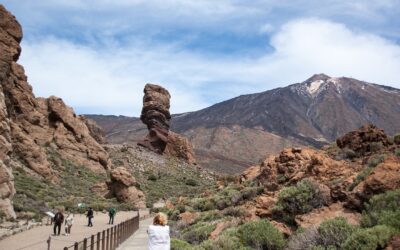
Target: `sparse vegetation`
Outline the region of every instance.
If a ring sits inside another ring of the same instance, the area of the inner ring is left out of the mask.
[[[400,145],[400,133],[398,134],[396,134],[393,138],[393,140],[395,144]]]
[[[273,250],[283,249],[285,242],[283,234],[277,229],[267,220],[261,220],[257,221],[251,222],[241,225],[237,230],[240,241],[245,245],[256,249],[260,249]]]
[[[351,250],[358,249],[367,250],[384,249],[386,245],[392,236],[396,234],[396,230],[390,227],[383,225],[379,225],[372,228],[365,229],[361,229],[356,232],[349,237],[343,245],[343,250]]]
[[[310,211],[314,208],[320,207],[328,202],[326,195],[319,189],[318,184],[306,179],[304,179],[295,186],[285,188],[281,190],[279,194],[278,201],[275,205],[273,211],[276,218],[284,221],[288,223],[293,223],[294,217],[295,215],[302,214],[306,213]]]

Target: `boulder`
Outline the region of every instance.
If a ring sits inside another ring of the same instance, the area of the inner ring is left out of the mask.
[[[336,143],[339,148],[348,148],[361,155],[363,155],[366,153],[371,152],[375,150],[373,144],[374,143],[379,143],[383,146],[389,145],[389,141],[387,136],[383,130],[371,124],[367,124],[358,129],[359,130],[352,131],[337,139]]]
[[[109,189],[112,194],[116,197],[119,202],[124,202],[129,203],[138,208],[145,208],[146,204],[145,197],[142,191],[138,190],[135,186],[136,182],[134,178],[128,170],[123,167],[117,167],[111,171],[110,176],[111,181],[108,184]]]

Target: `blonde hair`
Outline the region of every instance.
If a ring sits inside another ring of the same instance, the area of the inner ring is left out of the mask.
[[[160,212],[156,214],[153,220],[153,225],[159,225],[164,226],[166,225],[168,221],[167,216],[166,214]]]

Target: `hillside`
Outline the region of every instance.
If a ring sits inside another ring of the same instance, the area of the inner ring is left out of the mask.
[[[289,250],[320,249],[400,249],[400,134],[394,137],[388,137],[382,130],[371,125],[366,125],[337,139],[337,143],[320,150],[305,147],[299,148],[286,148],[278,154],[268,157],[260,164],[248,169],[240,177],[230,179],[222,178],[208,192],[194,198],[171,199],[168,207],[162,210],[169,215],[172,234],[172,249],[188,250],[241,249],[285,249]]]
[[[338,137],[366,123],[371,123],[383,128],[390,136],[400,129],[400,116],[395,114],[400,114],[400,90],[380,85],[369,83],[346,77],[336,78],[321,74],[315,75],[303,82],[290,85],[286,87],[271,90],[260,93],[240,96],[217,104],[202,110],[172,116],[172,130],[182,134],[190,139],[194,148],[200,165],[221,172],[240,172],[249,166],[257,163],[268,155],[277,153],[285,147],[290,146],[306,145],[318,147],[328,144]],[[107,140],[118,143],[127,142],[135,143],[140,138],[144,128],[139,119],[127,117],[88,115],[86,116],[94,120],[105,130]]]

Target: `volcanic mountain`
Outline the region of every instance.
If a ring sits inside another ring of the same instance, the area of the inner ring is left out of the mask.
[[[222,172],[238,172],[249,166],[257,163],[268,154],[274,154],[288,146],[298,146],[307,145],[319,147],[331,142],[336,138],[367,123],[371,123],[384,129],[386,133],[392,135],[400,131],[400,89],[379,85],[345,77],[336,78],[321,74],[317,74],[303,82],[259,93],[240,96],[214,105],[198,111],[174,115],[172,119],[172,130],[182,134],[190,139],[196,152],[196,156],[200,165]],[[88,118],[94,119],[105,130],[108,140],[113,143],[134,142],[143,137],[146,130],[139,119],[127,117],[105,116],[92,115]]]

